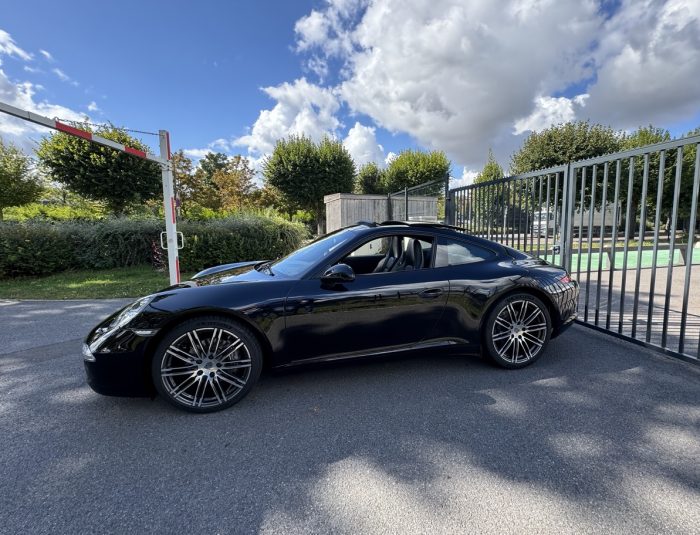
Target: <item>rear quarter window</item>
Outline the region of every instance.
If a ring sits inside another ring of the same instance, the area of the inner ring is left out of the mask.
[[[474,263],[492,259],[495,255],[494,251],[470,243],[452,240],[444,238],[439,238],[437,245],[435,267],[444,267],[461,265]]]

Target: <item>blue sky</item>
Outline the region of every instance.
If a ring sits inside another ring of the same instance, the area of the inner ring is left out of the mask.
[[[504,0],[500,3],[472,0],[330,0],[203,2],[4,1],[0,22],[0,100],[71,120],[87,113],[91,120],[151,131],[170,129],[174,148],[185,148],[194,159],[208,150],[245,154],[258,164],[277,138],[292,133],[305,133],[316,139],[327,134],[342,139],[359,164],[372,160],[383,164],[390,155],[406,148],[444,149],[453,162],[453,175],[469,181],[492,147],[503,166],[528,133],[565,120],[588,119],[624,129],[654,123],[678,135],[700,124],[700,43],[700,0],[623,0],[596,2],[592,0]],[[2,118],[0,134],[28,147],[42,132],[22,129]]]

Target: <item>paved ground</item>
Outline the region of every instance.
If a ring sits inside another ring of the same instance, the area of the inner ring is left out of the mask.
[[[176,532],[217,533],[440,533],[660,533],[699,533],[700,516],[700,367],[655,354],[577,326],[552,343],[546,355],[531,368],[512,372],[495,369],[474,358],[425,354],[407,359],[329,367],[267,376],[245,401],[224,413],[196,416],[178,412],[159,400],[105,398],[92,393],[84,382],[79,342],[87,327],[119,303],[30,303],[0,305],[0,533]]]

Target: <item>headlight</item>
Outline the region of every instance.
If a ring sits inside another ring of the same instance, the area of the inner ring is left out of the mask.
[[[110,330],[121,328],[125,326],[147,307],[149,303],[153,300],[154,296],[150,295],[139,299],[124,309],[114,320],[110,325]]]
[[[103,332],[99,333],[100,335],[89,345],[88,350],[92,353],[97,352],[101,345],[118,330],[129,324],[137,315],[143,311],[155,297],[151,295],[139,299],[127,307],[111,322],[107,328],[102,328]]]

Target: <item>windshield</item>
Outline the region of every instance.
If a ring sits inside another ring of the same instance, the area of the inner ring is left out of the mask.
[[[275,262],[271,265],[273,274],[280,274],[287,277],[296,278],[302,275],[314,265],[319,263],[333,253],[341,246],[349,240],[353,238],[360,229],[360,227],[350,227],[320,238],[313,242],[293,252],[289,255]]]

